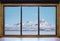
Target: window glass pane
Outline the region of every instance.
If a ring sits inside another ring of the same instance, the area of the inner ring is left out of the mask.
[[[5,29],[4,28],[5,32],[4,30],[5,33],[3,34],[8,35],[20,35],[20,7],[16,6],[18,7],[4,7],[4,14],[5,18],[4,16],[5,22],[5,27],[4,25]]]
[[[22,7],[22,35],[38,35],[38,7]]]
[[[41,7],[39,8],[40,10],[40,35],[56,35],[56,7]]]

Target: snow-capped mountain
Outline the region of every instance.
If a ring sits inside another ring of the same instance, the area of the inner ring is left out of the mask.
[[[40,21],[40,28],[46,30],[55,30],[55,26],[54,26],[50,24],[46,21],[44,19]]]
[[[28,21],[24,23],[22,23],[22,30],[38,30],[38,22],[36,21]],[[55,30],[55,27],[53,26],[43,19],[41,20],[40,21],[40,30]],[[18,23],[14,25],[5,25],[5,30],[20,30],[20,23]]]

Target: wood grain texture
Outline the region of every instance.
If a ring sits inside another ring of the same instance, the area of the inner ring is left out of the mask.
[[[57,36],[60,36],[60,4],[58,4],[57,7]]]
[[[48,6],[53,5],[58,5],[56,4],[37,4],[31,3],[33,4],[2,4],[6,6],[6,5],[11,6],[41,6],[50,5]]]
[[[3,6],[4,5],[0,4],[0,36],[3,36]]]

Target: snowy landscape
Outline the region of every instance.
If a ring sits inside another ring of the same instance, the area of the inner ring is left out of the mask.
[[[23,35],[31,35],[29,34],[33,35],[37,35],[38,33],[38,23],[33,21],[28,21],[24,23],[22,23],[22,31]],[[55,35],[55,30],[56,32],[55,28],[56,27],[50,24],[46,21],[43,19],[40,21],[40,34],[43,35]],[[19,33],[20,36],[20,23],[16,23],[18,24],[10,25],[9,24],[5,25],[5,34],[10,34],[8,33],[12,34],[10,33],[14,34],[12,33],[17,34]]]

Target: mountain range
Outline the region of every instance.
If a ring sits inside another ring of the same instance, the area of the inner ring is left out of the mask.
[[[22,30],[38,30],[38,22],[36,21],[27,21],[24,23],[22,23]],[[43,19],[44,20],[40,20],[40,30],[42,31],[46,31],[55,30],[55,26],[54,26],[50,24],[46,21]],[[20,23],[19,23],[12,25],[6,24],[5,26],[5,30],[20,30]]]

